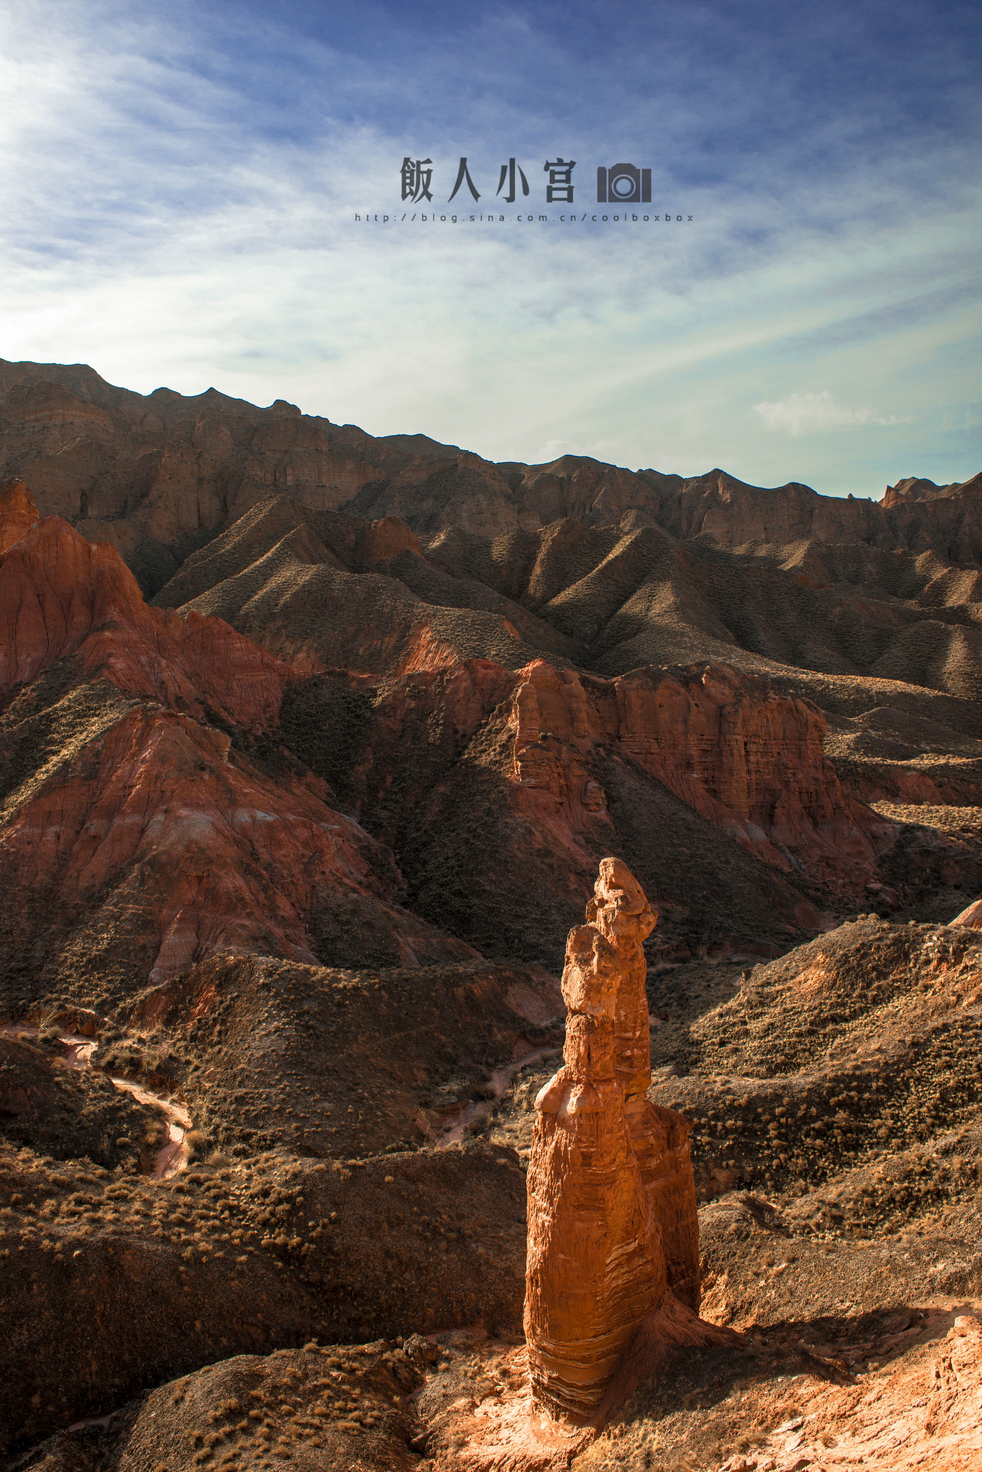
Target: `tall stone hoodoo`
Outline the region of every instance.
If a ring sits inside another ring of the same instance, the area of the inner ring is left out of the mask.
[[[643,1320],[660,1308],[669,1289],[692,1309],[698,1308],[698,1235],[694,1186],[688,1146],[688,1123],[679,1115],[648,1103],[651,1069],[643,942],[658,920],[633,874],[620,859],[604,858],[583,925],[569,932],[562,985],[569,1013],[563,1065],[535,1099],[538,1114],[528,1176],[528,1255],[525,1324],[533,1399],[551,1414],[578,1422],[587,1421],[601,1401],[621,1359]]]

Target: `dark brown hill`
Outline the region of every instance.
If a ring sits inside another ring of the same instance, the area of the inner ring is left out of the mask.
[[[665,666],[711,657],[770,675],[793,669],[840,675],[867,675],[976,698],[982,691],[982,580],[977,570],[946,565],[935,557],[859,546],[753,545],[732,553],[705,542],[679,543],[657,526],[633,525],[634,512],[617,525],[590,527],[568,519],[534,531],[515,531],[491,540],[454,529],[420,541],[394,516],[369,524],[344,512],[315,512],[288,497],[264,500],[186,561],[155,598],[157,605],[217,614],[281,656],[313,669],[342,666],[378,674],[447,658],[488,657],[515,669],[536,655],[611,676],[647,664]],[[362,639],[358,630],[371,625],[374,638]]]

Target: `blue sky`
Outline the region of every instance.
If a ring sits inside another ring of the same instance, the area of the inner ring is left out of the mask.
[[[547,460],[566,451],[692,475],[718,464],[756,484],[801,480],[826,493],[876,495],[903,474],[960,480],[979,469],[979,188],[982,22],[976,3],[591,3],[516,5],[241,3],[0,0],[0,357],[89,362],[112,381],[147,392],[162,383],[191,394],[212,385],[264,404],[277,397],[377,433],[422,431],[496,459]],[[652,213],[693,214],[693,222],[572,222],[519,220],[521,199],[492,227],[463,217],[492,203],[500,165],[513,155],[528,175],[534,212],[546,212],[544,161],[576,158],[574,203],[593,216],[597,165],[627,160],[652,169]],[[459,220],[384,226],[354,216],[402,212],[398,172],[404,156],[433,159],[435,206]],[[483,200],[446,202],[461,154],[466,155]]]

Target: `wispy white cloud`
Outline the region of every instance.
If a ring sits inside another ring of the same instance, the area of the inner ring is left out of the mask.
[[[894,147],[881,109],[841,97],[801,127],[774,124],[825,95],[799,86],[763,21],[740,68],[723,45],[709,62],[699,40],[707,15],[723,16],[737,45],[747,29],[729,5],[703,0],[688,32],[685,8],[663,3],[477,8],[474,24],[423,25],[429,2],[392,15],[388,42],[352,44],[343,10],[309,0],[302,10],[328,21],[315,38],[289,28],[290,4],[157,0],[0,0],[0,356],[90,362],[109,379],[147,392],[163,383],[189,393],[213,385],[266,404],[278,396],[377,433],[420,430],[495,458],[546,459],[571,447],[618,463],[692,472],[722,463],[747,480],[807,479],[823,490],[863,490],[928,465],[936,479],[963,479],[978,467],[967,407],[976,244],[968,134],[931,125]],[[541,159],[560,144],[578,157],[580,196],[589,202],[589,164],[650,156],[656,194],[697,218],[642,235],[596,226],[438,226],[424,235],[354,224],[354,212],[393,210],[403,151],[439,160],[445,201],[459,154],[468,153],[486,199],[509,152]],[[630,26],[641,13],[665,18],[656,89]],[[568,39],[591,14],[595,37],[621,36],[618,54]],[[868,434],[819,437],[792,452],[791,442],[816,430],[866,424]],[[784,395],[788,382],[829,384],[822,394]],[[893,100],[906,95],[896,64],[884,84]],[[888,404],[891,415],[841,405]],[[950,92],[920,91],[925,108]]]
[[[834,430],[851,426],[868,425],[892,426],[911,422],[913,416],[879,415],[870,408],[851,409],[834,402],[831,392],[827,389],[818,392],[792,393],[782,400],[774,402],[763,401],[754,405],[754,409],[768,429],[786,432],[795,437],[805,434]]]

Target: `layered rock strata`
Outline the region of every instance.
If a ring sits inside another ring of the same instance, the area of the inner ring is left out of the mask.
[[[662,784],[749,853],[775,869],[791,872],[804,868],[837,895],[859,892],[858,886],[876,876],[877,852],[885,843],[889,825],[845,792],[823,750],[828,726],[824,714],[808,701],[780,696],[766,683],[727,665],[714,664],[675,671],[638,670],[610,681],[555,668],[539,659],[517,672],[508,719],[514,738],[514,772],[530,806],[553,811],[568,810],[575,821],[586,813],[607,814],[607,794],[588,770],[599,749],[611,750]]]
[[[647,1101],[651,1072],[643,942],[658,920],[634,876],[621,860],[604,858],[583,924],[570,930],[562,986],[569,1013],[563,1066],[536,1097],[538,1115],[528,1174],[528,1255],[525,1323],[533,1400],[553,1415],[583,1424],[598,1407],[625,1351],[644,1320],[662,1306],[668,1287],[693,1308],[698,1308],[698,1231],[686,1120]]]

